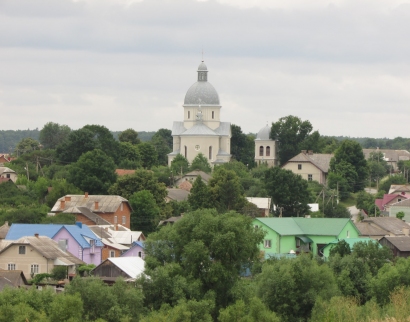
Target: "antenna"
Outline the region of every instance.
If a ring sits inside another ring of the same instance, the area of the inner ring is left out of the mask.
[[[203,47],[202,50],[202,62],[204,62],[204,56]]]

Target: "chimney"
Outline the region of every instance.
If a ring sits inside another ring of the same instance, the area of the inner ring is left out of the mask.
[[[88,198],[88,192],[85,192],[85,198]]]
[[[61,200],[60,203],[60,209],[63,210],[64,210],[65,206],[65,200]]]
[[[37,238],[39,238],[39,234],[37,233],[36,233],[33,235]]]
[[[95,201],[95,210],[98,210],[99,208],[99,202],[97,201]]]
[[[304,154],[306,154],[307,150],[302,150],[300,151]]]
[[[76,222],[75,225],[77,225],[81,230],[82,228],[82,222]]]
[[[71,201],[71,196],[65,196],[65,201]]]
[[[410,229],[408,228],[403,228],[403,230],[402,230],[405,236],[408,237],[410,232]]]
[[[115,224],[115,231],[118,231],[118,224]]]
[[[308,150],[308,154],[311,155],[313,155],[313,150]]]

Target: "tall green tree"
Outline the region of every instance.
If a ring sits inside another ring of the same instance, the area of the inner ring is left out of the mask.
[[[247,135],[243,133],[241,127],[233,124],[231,126],[231,151],[232,159],[239,161],[246,165],[250,168],[254,167],[256,165],[254,160],[255,154],[254,156],[255,146],[254,137]]]
[[[276,207],[276,214],[279,214],[282,209],[282,215],[286,217],[297,216],[304,216],[309,210],[308,204],[310,196],[307,181],[303,179],[300,175],[296,175],[292,171],[274,167],[266,171],[264,180],[268,195],[272,198],[272,202]]]
[[[368,172],[367,163],[364,156],[362,148],[359,143],[351,140],[344,140],[339,147],[335,152],[333,157],[330,162],[330,171],[341,175],[347,178],[349,186],[351,187],[351,191],[356,192],[363,190],[366,185],[366,181],[368,177]]]
[[[60,144],[56,148],[56,152],[59,159],[64,162],[76,162],[82,154],[95,149],[97,145],[94,139],[94,135],[91,130],[82,128],[82,129],[72,131],[67,138],[67,139]]]
[[[240,274],[244,267],[251,265],[259,256],[258,244],[262,242],[264,233],[260,230],[255,229],[252,225],[252,219],[248,217],[232,212],[219,214],[214,210],[199,210],[184,215],[184,217],[173,225],[162,228],[159,232],[151,234],[147,239],[145,245],[146,273],[151,276],[152,284],[156,282],[153,274],[160,268],[175,264],[182,269],[182,276],[189,278],[191,285],[197,285],[200,293],[197,300],[215,297],[216,309],[227,306],[233,301],[232,289],[240,280]],[[160,287],[156,291],[156,298],[162,297],[164,293]]]
[[[158,160],[158,156],[157,152],[152,144],[148,143],[144,142],[146,143],[142,143],[138,144],[138,149],[141,159],[142,167],[146,169],[150,169],[154,166],[157,165]]]
[[[156,203],[155,199],[151,192],[147,190],[143,190],[136,192],[131,196],[129,200],[130,204],[133,209],[131,216],[131,230],[142,231],[146,235],[154,231],[158,225],[160,218],[160,209]]]
[[[201,153],[199,153],[193,160],[191,165],[190,168],[191,171],[197,170],[202,171],[206,173],[211,173],[212,169],[210,164],[209,163],[207,158]]]
[[[209,181],[208,186],[210,191],[211,199],[218,211],[223,212],[232,210],[241,211],[246,204],[246,200],[244,195],[244,191],[241,185],[239,178],[234,171],[227,170],[222,167],[218,167],[214,170],[212,178]]]
[[[112,158],[102,151],[97,149],[84,153],[77,162],[71,165],[68,181],[82,190],[90,193],[91,194],[107,194],[109,187],[116,181],[117,177],[115,170],[116,166]]]
[[[141,157],[138,148],[134,145],[128,142],[120,142],[119,147],[119,151],[118,166],[123,169],[136,169],[140,167],[141,165]]]
[[[168,163],[168,158],[167,154],[168,154],[173,151],[172,150],[173,146],[173,141],[172,134],[171,130],[160,128],[154,135],[151,140],[151,143],[155,148],[158,154],[158,163],[161,165],[167,165]]]
[[[124,131],[119,134],[118,138],[120,142],[129,143],[133,145],[137,145],[137,144],[141,143],[141,141],[138,137],[138,132],[130,128]]]
[[[201,177],[202,176],[198,176],[194,182],[190,191],[190,193],[188,197],[188,201],[190,205],[193,210],[211,208],[213,207],[213,203],[211,201],[211,196],[210,191],[208,187],[204,182]]]
[[[189,164],[187,159],[181,154],[179,154],[172,160],[171,165],[171,169],[173,172],[174,176],[181,175],[187,173],[189,168]]]
[[[283,164],[293,157],[300,153],[301,149],[311,150],[315,150],[318,138],[320,137],[317,132],[311,139],[309,139],[313,127],[309,121],[303,121],[298,117],[290,115],[281,118],[276,122],[272,124],[270,137],[273,139],[279,140],[279,158],[280,164]]]
[[[405,178],[401,175],[392,175],[387,178],[379,183],[379,191],[383,191],[387,193],[390,189],[391,185],[395,185],[406,184],[406,178]]]
[[[40,148],[40,143],[36,140],[32,138],[28,137],[23,139],[17,144],[16,149],[17,150],[16,152],[18,156],[22,155],[23,154],[31,152],[35,150],[39,150]]]
[[[57,123],[49,122],[44,125],[44,127],[40,131],[39,136],[39,140],[45,149],[54,149],[66,139],[69,135],[71,131],[70,127],[66,125],[61,125]]]

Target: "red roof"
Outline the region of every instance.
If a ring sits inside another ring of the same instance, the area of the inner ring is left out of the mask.
[[[136,170],[122,169],[116,169],[115,172],[116,172],[118,176],[130,175],[134,174]]]
[[[381,211],[385,210],[385,206],[392,202],[395,198],[400,197],[404,199],[408,199],[408,195],[398,194],[384,194],[383,199],[377,199],[376,198],[375,203]]]

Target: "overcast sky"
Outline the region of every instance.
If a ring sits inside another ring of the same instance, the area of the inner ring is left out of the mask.
[[[160,128],[172,128],[172,121],[183,119],[183,101],[187,90],[196,80],[196,70],[202,58],[202,49],[209,72],[208,79],[218,92],[222,106],[221,119],[242,126],[244,132],[256,132],[265,125],[290,114],[310,122],[323,135],[340,135],[356,137],[410,137],[410,1],[390,0],[213,0],[205,1],[183,0],[0,0],[0,92],[1,130],[42,128],[49,121],[77,129],[87,124],[102,124],[114,132],[132,128],[139,131],[154,131]]]

